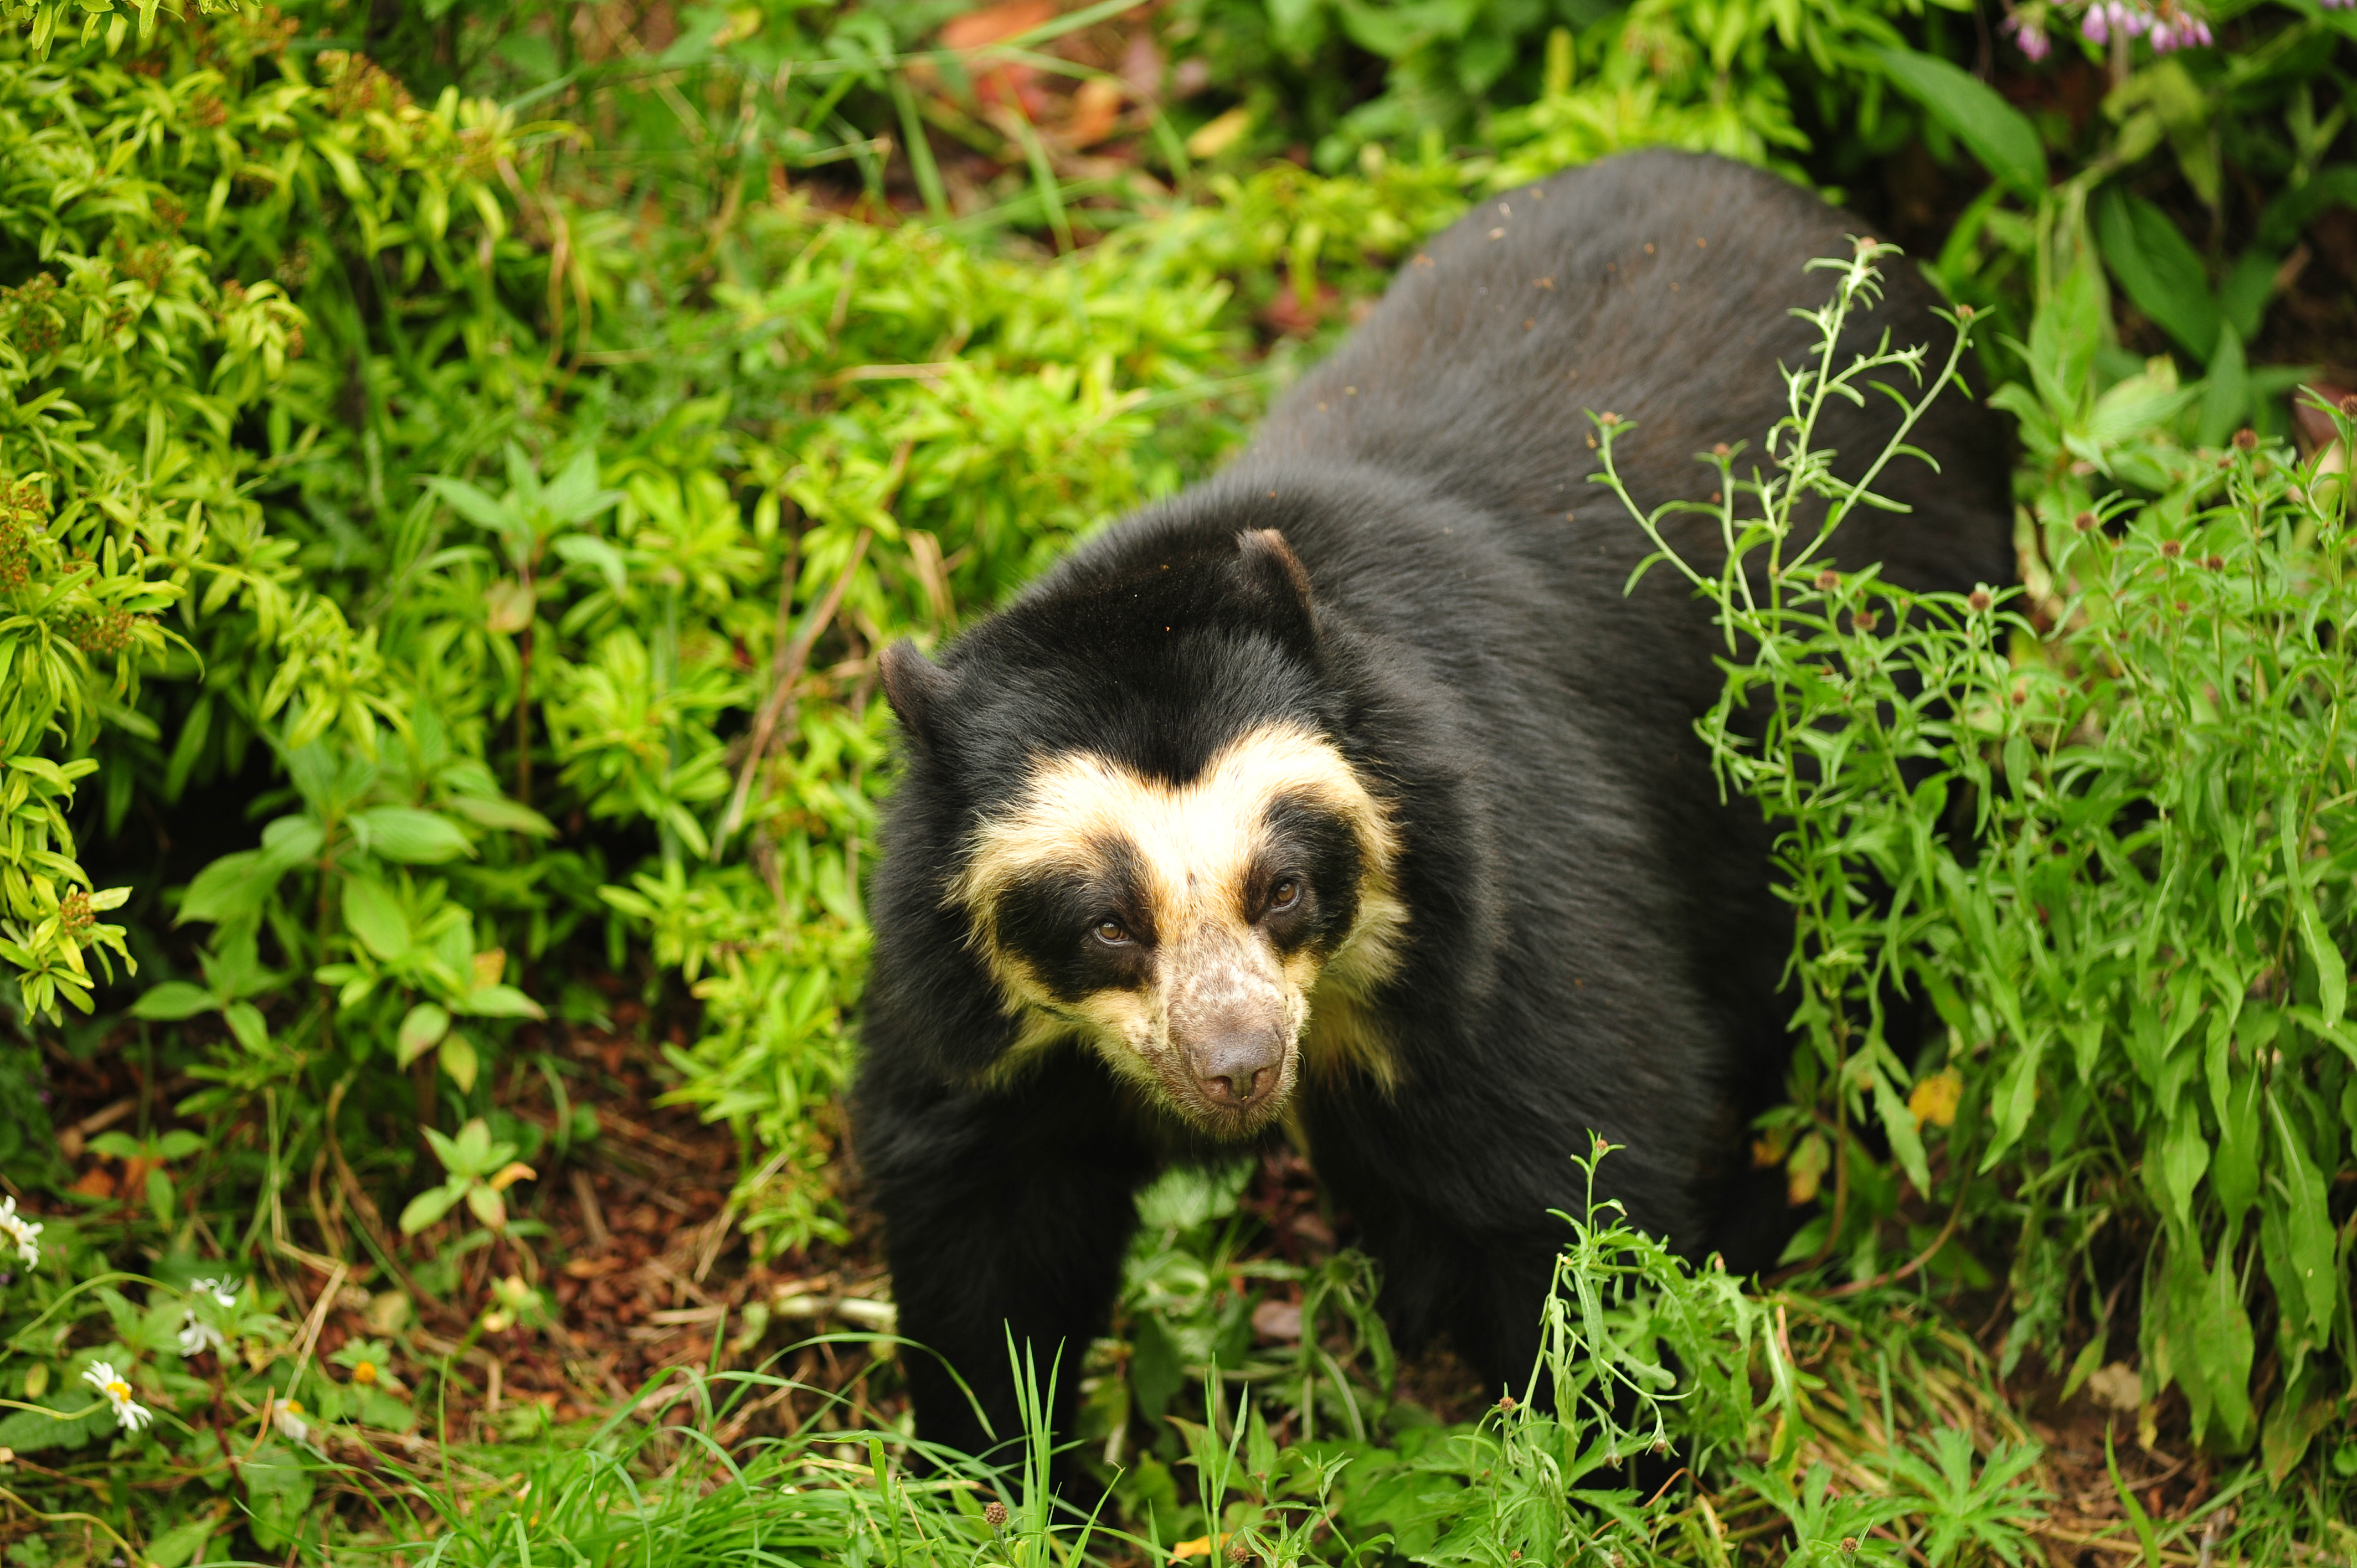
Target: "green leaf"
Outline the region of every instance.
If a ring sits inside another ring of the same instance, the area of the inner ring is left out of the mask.
[[[425,480],[427,487],[467,520],[478,525],[504,534],[520,528],[521,521],[511,509],[468,481],[437,476]]]
[[[232,1035],[245,1049],[258,1054],[264,1050],[268,1038],[265,1019],[253,1004],[241,1000],[231,1004],[224,1011],[224,1016]]]
[[[223,924],[258,912],[274,886],[275,878],[264,873],[260,852],[243,851],[222,856],[207,866],[193,878],[183,897],[177,921],[201,920]]]
[[[2112,1429],[2106,1423],[2104,1452],[2108,1475],[2137,1539],[2146,1568],[2160,1568],[2161,1562],[2155,1529],[2144,1506],[2122,1477],[2116,1462]]]
[[[2306,1369],[2272,1402],[2262,1431],[2261,1453],[2270,1481],[2279,1485],[2295,1470],[2314,1439],[2337,1412],[2341,1403],[2337,1392],[2313,1366]]]
[[[433,812],[407,807],[377,807],[355,814],[352,821],[367,850],[386,859],[406,864],[439,864],[474,854],[463,832],[447,819]]]
[[[396,1044],[396,1064],[405,1069],[423,1053],[442,1039],[450,1026],[450,1015],[440,1006],[429,1003],[416,1004],[408,1011],[399,1028]]]
[[[2276,817],[2292,912],[2319,974],[2319,996],[2323,1025],[2328,1031],[2340,1023],[2346,1010],[2348,965],[2324,926],[2309,886],[2301,837],[2309,816],[2299,810],[2298,788],[2287,787],[2277,803]]]
[[[144,1019],[160,1021],[184,1020],[220,1005],[214,995],[203,988],[186,982],[167,982],[144,993],[132,1007],[133,1015]]]
[[[450,1078],[462,1093],[470,1092],[478,1077],[479,1058],[473,1044],[464,1033],[453,1031],[441,1040],[437,1058],[441,1070]]]
[[[2092,215],[2097,241],[2104,262],[2134,304],[2196,359],[2207,362],[2215,351],[2224,319],[2211,292],[2201,256],[2168,216],[2158,208],[2112,185],[2098,192]]]
[[[2284,1151],[2283,1168],[2271,1182],[2284,1197],[2285,1236],[2289,1254],[2286,1261],[2299,1287],[2309,1332],[2320,1342],[2330,1337],[2342,1282],[2334,1266],[2336,1235],[2329,1209],[2325,1179],[2272,1088],[2266,1093],[2266,1108]],[[2294,1304],[2281,1304],[2287,1318]]]
[[[475,987],[468,993],[461,1011],[471,1016],[544,1018],[545,1013],[542,1006],[515,987],[497,983]]]
[[[461,1164],[457,1167],[473,1175],[485,1174],[496,1164],[493,1154],[494,1147],[487,1121],[479,1116],[469,1119],[461,1128],[452,1145]]]
[[[413,943],[412,933],[396,897],[385,885],[372,877],[355,875],[345,878],[342,897],[342,911],[346,927],[367,950],[380,959],[390,962],[408,952]]]
[[[199,1550],[223,1521],[210,1514],[199,1514],[152,1538],[142,1553],[151,1568],[180,1568],[197,1555]]]
[[[325,842],[325,829],[317,818],[301,814],[293,814],[274,820],[264,827],[262,836],[262,868],[272,876],[317,858]]]
[[[1991,1109],[1997,1132],[1978,1169],[1985,1175],[2024,1132],[2037,1095],[2039,1060],[2042,1054],[2043,1039],[2036,1039],[2017,1045],[2013,1061],[2008,1065],[1992,1099]]]
[[[478,1168],[466,1163],[466,1156],[455,1141],[435,1128],[427,1127],[422,1130],[433,1153],[447,1173],[454,1177],[470,1174]]]
[[[2251,388],[2242,342],[2231,325],[2222,320],[2201,391],[2201,401],[2196,438],[2202,446],[2222,447],[2247,413],[2251,402]]]
[[[2037,309],[2026,354],[2042,403],[2064,421],[2074,415],[2094,386],[2093,367],[2107,325],[2101,279],[2084,259],[2062,275],[2051,298]]]
[[[2239,1221],[2256,1199],[2260,1185],[2259,1154],[2262,1133],[2259,1101],[2261,1088],[2258,1073],[2246,1068],[2230,1086],[2226,1102],[2220,1114],[2221,1128],[2211,1175],[2211,1184],[2230,1224]]]
[[[2032,202],[2044,199],[2049,186],[2046,156],[2035,125],[1985,82],[1945,60],[1899,47],[1880,46],[1871,50],[1896,86],[1921,103],[1932,118],[1962,142],[1997,180]]]
[[[2219,291],[2219,304],[2227,323],[2244,344],[2257,337],[2282,258],[2264,248],[2253,247],[2239,257]]]
[[[2194,1101],[2182,1101],[2170,1128],[2158,1151],[2163,1183],[2173,1214],[2182,1230],[2190,1234],[2193,1223],[2192,1200],[2195,1190],[2211,1161],[2211,1152]]]
[[[506,1224],[506,1212],[502,1196],[489,1186],[479,1183],[469,1187],[466,1194],[467,1205],[483,1225],[494,1230],[504,1230]]]
[[[620,550],[608,541],[594,535],[576,533],[561,536],[553,542],[552,548],[556,554],[570,564],[591,567],[601,575],[611,592],[619,596],[624,591],[627,582],[627,561]]]
[[[1871,1075],[1873,1097],[1878,1118],[1916,1192],[1928,1196],[1931,1190],[1931,1176],[1915,1115],[1897,1093],[1882,1072],[1876,1069]]]
[[[446,809],[482,827],[500,831],[521,832],[537,837],[554,837],[557,829],[545,817],[515,800],[495,796],[455,796],[445,802]]]
[[[420,1194],[404,1207],[399,1219],[399,1228],[404,1235],[414,1235],[439,1220],[459,1201],[469,1184],[462,1181],[451,1181]]]

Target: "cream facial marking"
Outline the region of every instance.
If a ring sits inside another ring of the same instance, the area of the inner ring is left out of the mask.
[[[965,869],[951,890],[997,982],[1006,1011],[1023,1020],[1002,1072],[1044,1044],[1079,1035],[1117,1070],[1199,1127],[1235,1136],[1258,1129],[1279,1112],[1303,1070],[1326,1073],[1353,1063],[1389,1084],[1393,1067],[1365,1000],[1395,966],[1407,916],[1393,887],[1399,837],[1389,813],[1331,744],[1300,725],[1272,724],[1237,737],[1183,785],[1151,779],[1099,756],[1075,753],[1041,760],[1024,793],[971,835]],[[1311,1020],[1329,1001],[1339,1029],[1320,1030]]]

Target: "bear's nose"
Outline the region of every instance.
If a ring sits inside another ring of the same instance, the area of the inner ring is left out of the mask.
[[[1283,1047],[1281,1038],[1271,1031],[1263,1029],[1231,1032],[1188,1049],[1189,1062],[1207,1100],[1222,1111],[1247,1112],[1258,1106],[1273,1093],[1280,1077]]]

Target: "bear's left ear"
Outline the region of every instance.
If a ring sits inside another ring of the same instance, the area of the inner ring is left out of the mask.
[[[1243,593],[1265,625],[1287,643],[1307,652],[1314,649],[1318,639],[1309,575],[1279,531],[1263,528],[1239,533],[1238,578]]]

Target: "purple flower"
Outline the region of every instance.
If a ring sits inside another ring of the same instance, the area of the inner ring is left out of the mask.
[[[2082,29],[2083,35],[2091,41],[2100,46],[2108,43],[2109,32],[2104,6],[2100,4],[2090,8],[2083,19]]]
[[[2050,51],[2050,42],[2042,28],[2027,15],[2018,13],[2008,19],[2007,26],[2017,46],[2024,56],[2032,62],[2043,60]],[[2357,0],[2348,0],[2352,4],[2357,4]]]
[[[2210,45],[2214,40],[2207,23],[2173,0],[2160,0],[2158,17],[2150,34],[2150,41],[2157,53],[2167,53],[2178,48]]]

